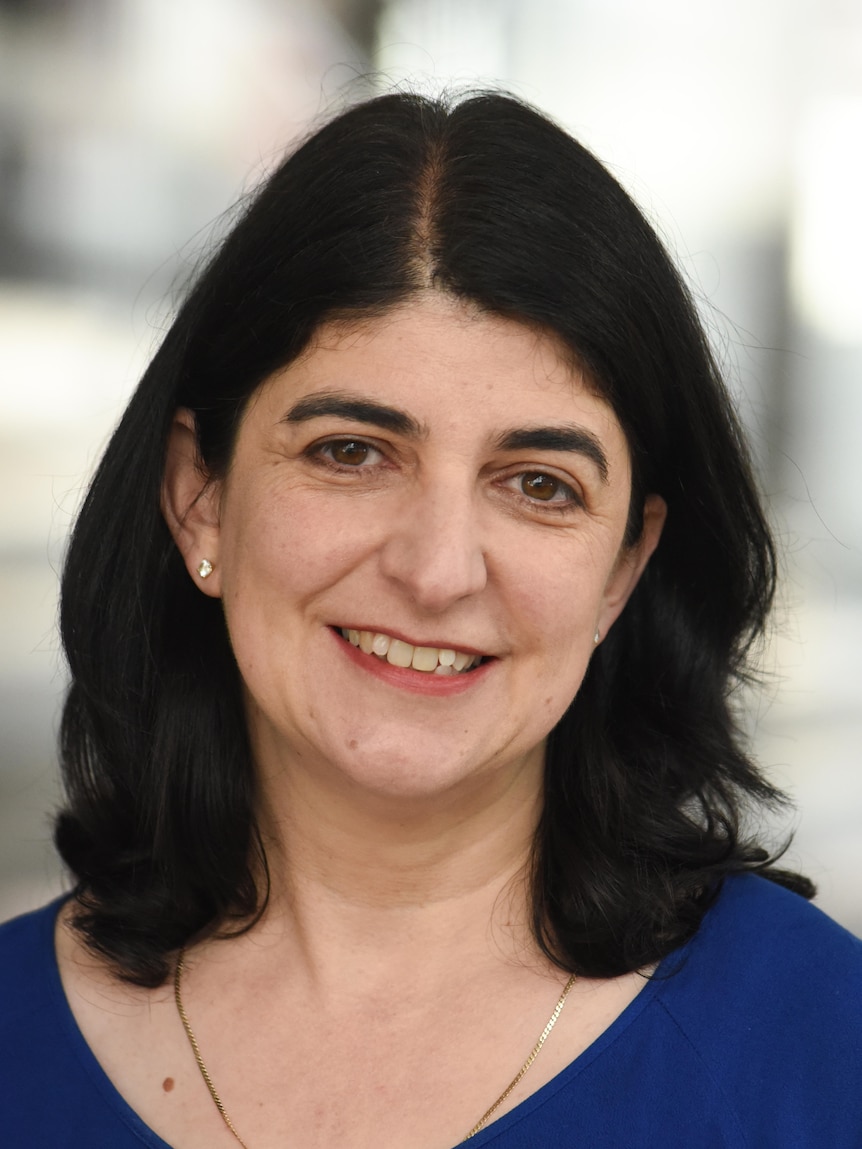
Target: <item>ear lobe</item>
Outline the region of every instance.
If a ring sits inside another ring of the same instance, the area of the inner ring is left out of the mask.
[[[198,450],[195,416],[191,410],[181,408],[176,412],[169,435],[161,498],[162,513],[177,547],[182,555],[190,575],[202,591],[210,597],[220,597],[220,575],[218,561],[219,535],[219,484],[209,478],[202,468]],[[212,565],[212,574],[203,580],[197,570],[204,558]]]
[[[635,588],[651,556],[658,545],[667,515],[667,506],[663,498],[656,494],[649,494],[645,500],[642,533],[640,539],[622,556],[608,582],[598,625],[599,632],[603,638],[622,611]]]

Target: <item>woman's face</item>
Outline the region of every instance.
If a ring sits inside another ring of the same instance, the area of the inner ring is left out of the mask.
[[[599,632],[603,637],[623,606],[660,534],[664,506],[655,496],[647,501],[645,537],[633,551],[621,548],[629,510],[630,468],[626,439],[611,409],[563,359],[551,337],[444,297],[430,296],[373,319],[323,327],[305,355],[268,379],[252,399],[241,425],[229,474],[191,509],[192,530],[184,548],[190,571],[208,556],[215,572],[200,588],[222,598],[233,648],[246,688],[251,737],[263,772],[309,768],[341,785],[417,798],[504,771],[541,770],[545,740],[579,688]]]

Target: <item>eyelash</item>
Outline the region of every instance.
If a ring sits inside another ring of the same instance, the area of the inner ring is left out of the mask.
[[[361,438],[349,436],[312,444],[305,453],[311,459],[341,474],[354,474],[377,467],[385,457],[381,449]],[[379,456],[379,460],[368,464],[367,458],[356,464],[339,463],[332,455],[333,449],[347,446],[355,446],[375,455]]]
[[[551,472],[537,468],[517,470],[503,478],[499,484],[517,493],[531,509],[547,514],[564,515],[583,507],[583,498],[573,485]],[[385,462],[386,457],[382,449],[362,438],[347,436],[312,444],[305,453],[311,460],[339,474],[359,476],[364,471],[376,471]],[[555,493],[561,493],[566,497],[562,499],[544,500],[530,496],[520,485],[527,479],[546,479],[558,485]],[[331,455],[335,448],[353,446],[367,452],[366,457],[356,464],[340,463]],[[377,456],[376,460],[368,462],[368,454]]]
[[[583,499],[573,485],[551,472],[538,469],[521,470],[509,476],[503,481],[507,484],[514,481],[517,485],[518,494],[528,502],[530,506],[545,513],[566,514],[583,507]],[[547,479],[556,485],[556,492],[565,496],[561,499],[545,500],[533,497],[524,490],[522,484],[529,479]]]

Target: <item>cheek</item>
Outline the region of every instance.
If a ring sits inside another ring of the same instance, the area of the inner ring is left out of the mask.
[[[548,718],[548,726],[555,725],[567,708],[579,689],[595,647],[594,636],[608,571],[608,563],[594,563],[594,555],[540,554],[534,550],[530,564],[518,567],[518,578],[512,577],[508,603],[510,616],[519,620],[520,639],[529,655],[523,664],[525,672],[539,689],[542,710]]]
[[[247,593],[266,598],[274,594],[280,602],[302,598],[325,589],[339,580],[346,571],[357,565],[373,544],[368,532],[346,504],[333,506],[308,492],[259,492],[252,497],[237,499],[223,525],[222,563],[225,574],[225,599],[234,599]]]
[[[532,634],[548,651],[555,650],[566,656],[588,638],[591,648],[597,615],[601,605],[606,578],[605,566],[593,563],[590,559],[565,553],[542,553],[534,549],[529,564],[522,562],[511,570],[509,602],[512,616],[523,620],[526,634]]]

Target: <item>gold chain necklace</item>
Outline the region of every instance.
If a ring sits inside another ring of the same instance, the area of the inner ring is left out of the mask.
[[[185,950],[181,948],[175,969],[174,984],[174,994],[177,1010],[195,1058],[198,1068],[221,1118],[242,1149],[248,1149],[234,1125],[216,1089],[202,1056],[183,1004],[181,990],[182,975],[184,970]],[[577,977],[572,974],[565,986],[553,1012],[530,1054],[509,1085],[466,1135],[462,1143],[476,1135],[486,1124],[495,1111],[503,1104],[525,1075],[537,1057],[559,1016]]]

